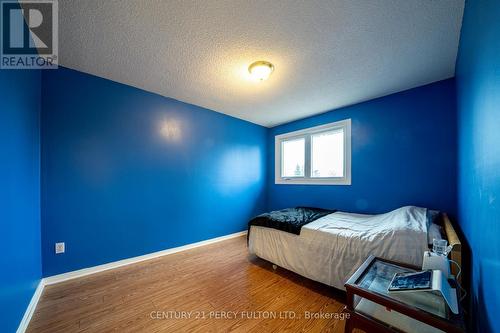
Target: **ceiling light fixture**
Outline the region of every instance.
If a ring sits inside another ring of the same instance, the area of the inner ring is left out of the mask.
[[[267,80],[271,74],[274,70],[274,65],[269,62],[265,61],[257,61],[253,63],[248,67],[248,70],[252,78],[253,78],[260,81]]]

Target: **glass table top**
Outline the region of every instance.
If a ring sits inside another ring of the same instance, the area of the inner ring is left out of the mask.
[[[402,272],[414,272],[415,270],[398,266],[376,259],[375,259],[362,276],[357,280],[356,284],[361,288],[375,292],[404,303],[434,314],[441,317],[446,318],[449,316],[446,304],[442,296],[432,291],[406,292],[393,292],[389,293],[387,289],[394,275],[394,274]]]

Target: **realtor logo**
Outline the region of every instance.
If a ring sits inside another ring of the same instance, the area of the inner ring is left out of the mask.
[[[54,69],[58,67],[58,5],[57,0],[50,1],[1,1],[1,57],[0,68],[5,69]]]

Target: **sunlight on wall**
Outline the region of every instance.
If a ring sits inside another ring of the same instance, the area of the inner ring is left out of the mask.
[[[165,119],[160,122],[160,130],[159,130],[162,137],[163,137],[168,141],[175,142],[179,141],[182,137],[182,128],[181,123],[179,120],[173,119]]]

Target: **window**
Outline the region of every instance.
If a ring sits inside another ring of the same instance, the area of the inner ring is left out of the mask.
[[[306,184],[329,185],[351,185],[351,119],[340,121],[307,129],[275,136],[275,184]]]
[[[305,138],[297,138],[299,139],[294,139],[282,141],[282,153],[283,157],[282,170],[282,177],[304,177],[305,155]]]

